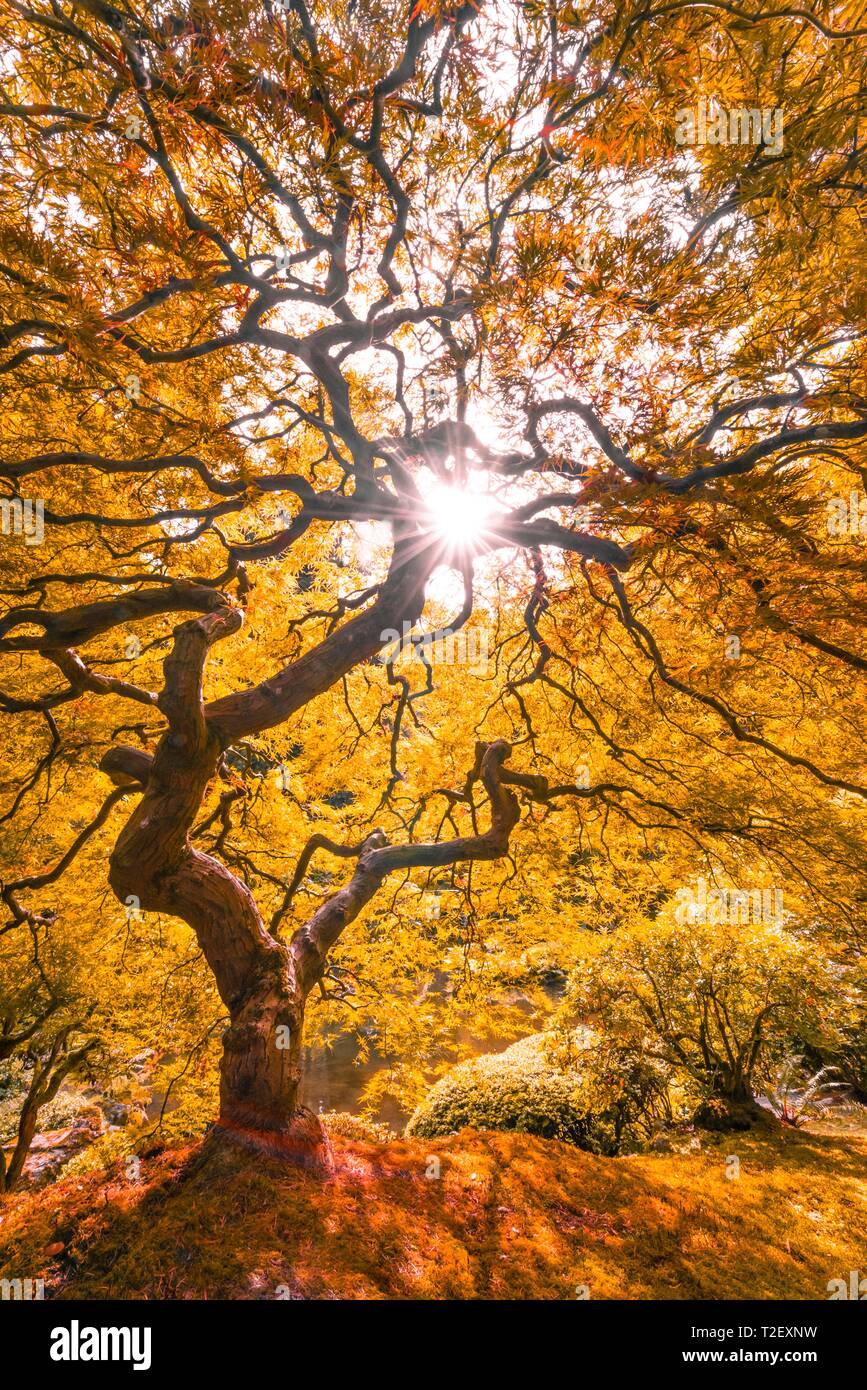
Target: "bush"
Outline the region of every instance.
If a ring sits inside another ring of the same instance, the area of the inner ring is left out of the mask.
[[[319,1115],[319,1119],[328,1134],[342,1137],[354,1141],[380,1145],[388,1143],[397,1137],[394,1131],[387,1125],[347,1112],[327,1112]]]
[[[565,1038],[552,1034],[535,1034],[496,1054],[488,1054],[459,1065],[435,1085],[408,1122],[407,1136],[433,1138],[454,1133],[464,1128],[516,1131],[565,1142],[595,1153],[615,1154],[626,1144],[634,1146],[638,1138],[636,1126],[646,1100],[641,1086],[629,1090],[619,1077],[617,1087],[609,1089],[603,1082],[592,1035],[581,1029]]]
[[[840,1080],[850,1087],[854,1098],[863,1104],[867,1104],[867,1032],[864,1027],[863,1015],[858,1027],[847,1030],[839,1043],[818,1053],[822,1063],[834,1066]]]
[[[837,1074],[837,1078],[851,1089],[853,1098],[863,1104],[867,1104],[867,964],[862,960],[851,973],[855,996],[855,1006],[851,1018],[847,1019],[830,1041],[820,1037],[817,1043],[798,1039],[798,1050],[804,1052],[806,1065],[814,1069],[831,1066]]]
[[[775,1073],[772,1084],[764,1090],[764,1097],[772,1113],[784,1124],[797,1127],[806,1119],[822,1113],[841,1092],[848,1092],[847,1084],[839,1079],[838,1070],[832,1067],[823,1067],[815,1071],[804,1065],[804,1056],[793,1055],[784,1059]]]

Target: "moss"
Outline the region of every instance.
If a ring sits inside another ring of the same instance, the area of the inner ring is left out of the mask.
[[[828,1281],[862,1265],[867,1212],[867,1139],[864,1135],[769,1129],[736,1136],[706,1136],[704,1150],[685,1154],[644,1154],[612,1159],[522,1134],[464,1132],[457,1137],[374,1146],[335,1138],[336,1176],[328,1182],[239,1150],[203,1145],[171,1150],[143,1163],[140,1182],[126,1182],[121,1165],[8,1197],[0,1206],[0,1277],[45,1277],[47,1298],[404,1299],[574,1299],[581,1284],[596,1298],[827,1298]],[[740,1177],[732,1181],[730,1155],[740,1159]]]

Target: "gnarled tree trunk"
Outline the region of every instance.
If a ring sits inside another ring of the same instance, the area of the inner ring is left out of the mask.
[[[143,795],[119,837],[110,859],[109,880],[120,901],[179,917],[193,928],[229,1015],[221,1067],[220,1110],[215,1134],[321,1169],[330,1167],[330,1147],[317,1117],[298,1104],[305,1001],[325,970],[328,952],[392,871],[417,866],[436,867],[468,859],[495,859],[507,851],[509,835],[519,817],[517,798],[501,784],[509,781],[544,796],[545,780],[507,772],[504,764],[512,749],[504,741],[478,745],[470,782],[482,781],[491,804],[491,827],[486,833],[430,844],[391,845],[379,829],[353,850],[325,847],[358,858],[351,878],[285,943],[266,929],[252,894],[220,861],[195,849],[188,835],[225,747],[244,731],[275,724],[333,682],[344,669],[376,651],[383,625],[395,617],[395,600],[415,620],[423,605],[424,556],[414,566],[402,560],[396,567],[394,593],[387,583],[385,603],[342,628],[343,643],[328,639],[316,653],[297,662],[293,679],[285,675],[237,698],[205,708],[202,698],[202,670],[209,646],[239,628],[242,614],[225,600],[214,610],[175,629],[173,649],[164,664],[165,686],[157,701],[169,725],[152,758],[138,749],[114,748],[102,759],[102,769],[123,785],[141,787]]]
[[[166,911],[185,919],[193,928],[230,1017],[223,1037],[217,1133],[254,1146],[279,1152],[297,1162],[321,1168],[330,1166],[328,1144],[317,1118],[298,1104],[305,994],[290,949],[267,932],[250,892],[219,862],[186,846],[172,867],[157,857],[149,862],[145,852],[156,853],[156,826],[167,822],[155,819],[154,792],[148,789],[138,811],[120,837],[110,863],[110,879],[117,895],[126,900],[132,893],[144,909]]]
[[[220,861],[193,848],[188,835],[225,748],[239,737],[280,722],[381,646],[381,631],[401,613],[415,621],[424,603],[425,556],[413,560],[397,562],[379,604],[347,625],[273,681],[205,709],[202,696],[202,673],[209,646],[239,629],[243,615],[221,594],[213,594],[212,611],[175,628],[173,649],[164,663],[165,686],[157,702],[169,725],[152,757],[140,749],[116,747],[103,757],[101,768],[121,785],[141,787],[144,794],[119,837],[110,859],[109,880],[119,901],[180,917],[193,928],[231,1020],[224,1037],[217,1133],[319,1168],[329,1165],[329,1148],[319,1120],[298,1102],[305,1000],[325,969],[324,933],[301,928],[287,945],[267,930],[251,892]],[[327,911],[329,945],[382,880],[383,874],[365,877],[365,893],[354,892],[352,912],[338,902]]]
[[[218,1131],[254,1147],[266,1149],[304,1165],[319,1168],[331,1166],[328,1142],[317,1116],[298,1103],[305,998],[296,980],[291,954],[286,946],[273,940],[251,972],[245,993],[230,1006],[230,1024],[223,1036]]]
[[[220,743],[204,720],[201,699],[201,669],[209,644],[240,626],[240,614],[228,607],[221,612],[187,623],[176,629],[174,650],[166,662],[166,687],[159,700],[170,726],[150,764],[126,755],[133,750],[115,749],[102,761],[104,771],[146,778],[143,797],[118,839],[110,860],[109,879],[118,898],[147,910],[167,912],[183,919],[193,928],[231,1019],[224,1037],[217,1133],[256,1146],[282,1152],[298,1162],[318,1167],[329,1166],[328,1144],[318,1120],[298,1105],[304,996],[290,948],[267,932],[251,892],[221,862],[192,848],[187,834],[221,755]]]

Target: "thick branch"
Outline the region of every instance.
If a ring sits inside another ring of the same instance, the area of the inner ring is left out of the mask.
[[[464,861],[493,860],[507,854],[510,835],[520,817],[517,798],[503,784],[503,764],[513,750],[503,739],[488,745],[478,744],[476,762],[470,781],[481,780],[488,795],[491,807],[491,823],[487,832],[433,843],[389,845],[383,831],[377,829],[367,838],[360,852],[356,869],[349,883],[330,898],[292,937],[290,946],[303,990],[307,994],[322,974],[328,953],[345,929],[371,900],[386,877],[395,870],[422,867],[438,867]]]

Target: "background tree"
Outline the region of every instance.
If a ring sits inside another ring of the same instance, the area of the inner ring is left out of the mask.
[[[18,1087],[14,1131],[7,1137],[0,1119],[0,1193],[11,1190],[20,1178],[39,1122],[40,1112],[53,1100],[66,1078],[84,1073],[99,1043],[89,1026],[89,1016],[94,1006],[75,989],[74,969],[58,970],[58,961],[43,962],[37,932],[16,935],[0,943],[0,1060],[10,1084]],[[48,945],[49,954],[54,955],[53,944]]]
[[[220,1133],[319,1162],[322,1135],[298,1099],[303,1019],[313,990],[348,1006],[355,972],[388,987],[413,972],[388,937],[414,935],[399,904],[438,874],[465,900],[447,950],[463,950],[468,997],[482,944],[504,963],[516,946],[658,910],[697,868],[736,883],[744,870],[784,876],[792,926],[849,954],[863,943],[857,884],[864,791],[856,742],[865,464],[863,186],[864,25],[857,4],[775,13],[706,3],[642,6],[289,4],[129,5],[7,1],[1,244],[5,613],[0,626],[9,725],[7,931],[58,931],[57,883],[128,811],[110,854],[108,881],[127,913],[159,913],[191,926],[229,1018],[221,1070]],[[723,104],[783,111],[784,144],[678,146],[677,111],[711,95]],[[492,636],[486,673],[377,660],[390,631],[423,636],[477,626]],[[11,533],[33,499],[44,502],[44,542]],[[531,922],[538,904],[557,907],[558,924]],[[317,798],[292,791],[296,776],[316,779]],[[280,788],[256,780],[282,767]]]
[[[765,926],[676,923],[616,934],[602,942],[572,983],[569,1005],[582,1017],[598,1025],[629,1058],[664,1064],[700,1099],[720,1099],[735,1106],[753,1102],[761,1081],[767,1082],[790,1051],[793,1037],[809,1044],[839,1032],[864,1013],[855,979],[832,965],[815,947],[790,934]]]

